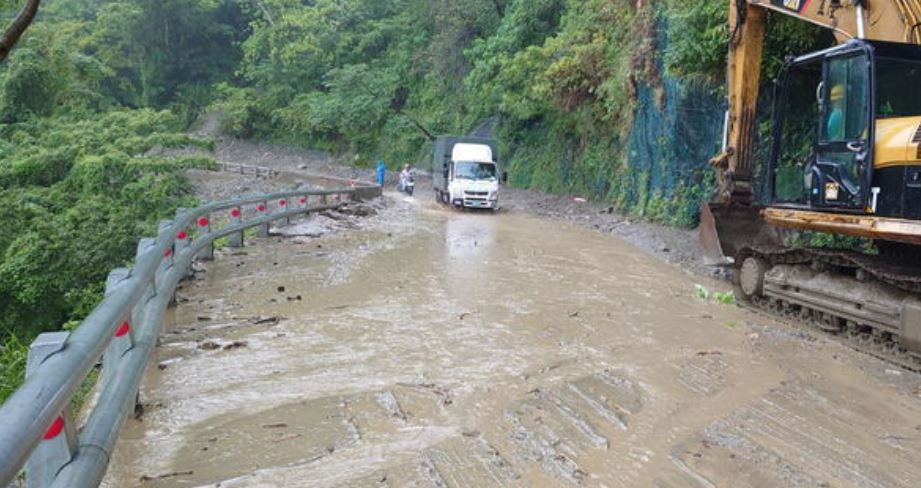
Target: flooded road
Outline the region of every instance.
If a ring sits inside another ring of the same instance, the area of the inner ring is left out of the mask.
[[[827,340],[733,307],[697,298],[694,284],[718,289],[726,284],[701,281],[615,238],[564,224],[511,213],[475,214],[450,211],[420,200],[395,202],[357,229],[312,239],[266,239],[239,251],[225,250],[197,279],[184,285],[142,389],[143,418],[127,422],[104,486],[341,487],[387,486],[478,487],[499,486],[712,487],[921,487],[921,379]]]

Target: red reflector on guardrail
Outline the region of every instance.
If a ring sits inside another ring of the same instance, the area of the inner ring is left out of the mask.
[[[122,337],[126,335],[130,330],[130,325],[128,321],[122,323],[116,331],[115,336],[118,337]]]
[[[241,215],[241,213],[239,209],[233,209],[231,212],[231,216],[234,218],[239,218]]]
[[[204,217],[203,217],[198,220],[198,224],[200,227],[204,227],[208,226],[210,222],[208,218]]]
[[[266,210],[266,206],[261,204],[257,206],[256,209],[259,212],[265,212]]]
[[[299,203],[302,205],[306,204],[307,200],[305,197],[301,197],[299,200]]]
[[[50,440],[55,438],[63,431],[64,425],[64,420],[62,416],[58,416],[55,420],[51,425],[43,436],[44,440]]]
[[[176,237],[180,240],[184,240],[187,239],[188,235],[189,234],[185,231],[181,231],[179,232],[178,232]]]
[[[278,202],[279,206],[284,207],[287,205],[287,201],[283,199]]]

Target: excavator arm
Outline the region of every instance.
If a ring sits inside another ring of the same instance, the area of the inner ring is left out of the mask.
[[[725,149],[710,161],[717,175],[717,193],[710,204],[704,206],[702,214],[701,240],[705,250],[713,256],[733,256],[737,246],[727,246],[727,242],[759,241],[768,244],[780,243],[777,232],[764,226],[757,209],[753,205],[753,189],[752,185],[756,110],[761,80],[761,66],[768,11],[791,16],[832,30],[840,43],[855,37],[917,44],[921,44],[921,0],[729,0],[729,26],[730,36],[727,75],[728,107]]]

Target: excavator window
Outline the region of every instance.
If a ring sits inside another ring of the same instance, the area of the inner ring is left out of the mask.
[[[867,102],[867,77],[866,58],[861,55],[831,59],[828,65],[828,75],[823,88],[825,93],[824,101],[825,117],[823,140],[828,141],[841,141],[865,139],[868,121]]]
[[[877,118],[889,118],[913,116],[921,115],[921,97],[918,92],[921,82],[921,62],[892,58],[876,57],[876,74]]]
[[[867,162],[870,146],[869,140],[870,108],[870,59],[865,50],[826,57],[826,75],[821,89],[823,113],[821,128],[822,134],[817,147],[816,166],[812,176],[813,187],[812,204],[816,206],[844,208],[863,208],[864,190],[867,184]]]
[[[817,124],[820,114],[820,106],[816,98],[816,90],[821,86],[823,77],[823,65],[820,59],[791,66],[786,75],[783,90],[775,110],[778,117],[775,121],[776,140],[779,140],[778,155],[773,172],[773,201],[779,202],[804,204],[808,202],[809,188],[804,181],[804,175],[813,163],[815,156],[815,145],[817,138]]]

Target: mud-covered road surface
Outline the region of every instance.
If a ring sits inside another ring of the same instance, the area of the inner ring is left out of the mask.
[[[463,213],[438,207],[422,194],[414,200],[389,195],[391,203],[357,227],[317,237],[256,239],[242,251],[225,250],[194,279],[184,285],[142,389],[143,415],[125,425],[104,486],[391,487],[592,486],[619,487],[921,487],[921,379],[916,375],[740,309],[696,297],[695,283],[712,289],[726,286],[721,282],[703,282],[613,236],[512,211],[497,214]]]

